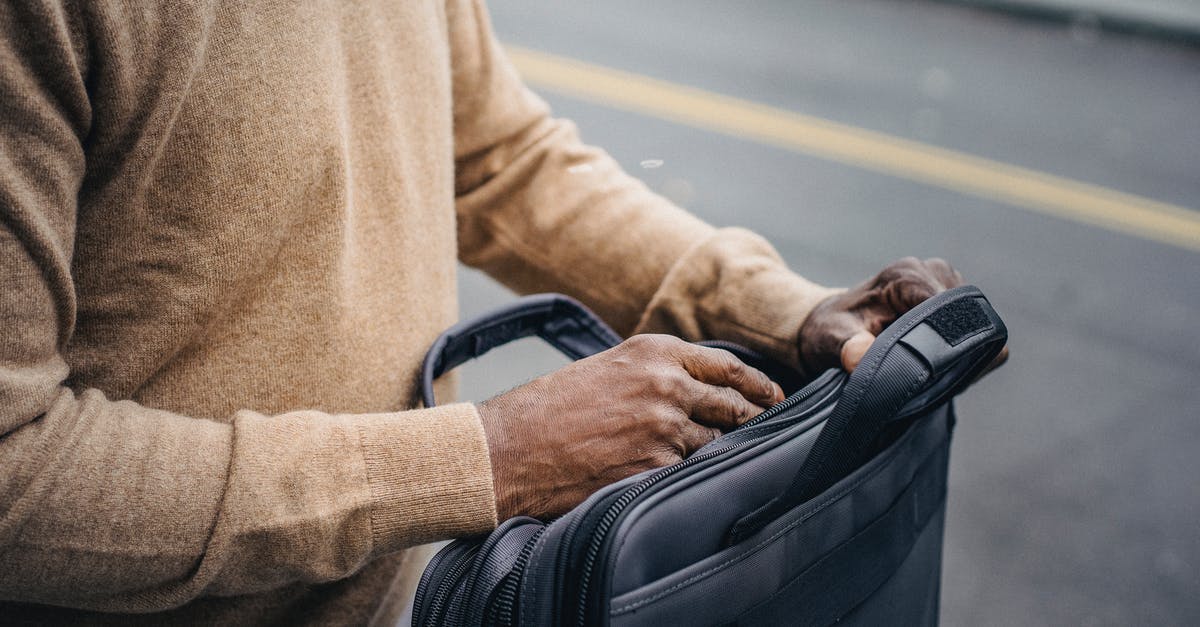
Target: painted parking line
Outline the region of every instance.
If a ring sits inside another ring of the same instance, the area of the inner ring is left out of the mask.
[[[538,89],[754,141],[909,180],[919,182],[1057,217],[1200,252],[1200,213],[1174,205],[993,160],[727,96],[520,47],[506,46],[509,55],[527,83]]]

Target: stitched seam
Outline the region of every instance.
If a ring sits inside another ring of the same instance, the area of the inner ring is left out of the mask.
[[[614,615],[624,613],[670,595],[682,588],[732,564],[747,558],[812,517],[824,510],[833,503],[842,499],[861,485],[879,474],[887,466],[887,462],[881,462],[879,466],[863,477],[837,494],[833,495],[805,515],[743,553],[731,558],[720,564],[716,565],[648,598],[638,600],[612,610]],[[887,456],[891,458],[900,454],[898,448]],[[911,447],[911,438],[905,447]]]
[[[355,428],[358,444],[359,452],[358,456],[363,466],[363,474],[366,479],[368,490],[371,500],[370,514],[368,518],[368,526],[370,530],[370,552],[374,552],[378,536],[378,526],[377,518],[382,500],[378,493],[378,489],[373,478],[372,464],[368,456],[363,424],[356,424]]]
[[[614,345],[614,341],[619,344],[622,340],[615,332],[608,329],[604,323],[590,316],[586,315],[586,312],[579,312],[581,315],[576,319],[583,324],[583,330],[602,343],[609,345]]]
[[[755,611],[760,608],[769,603],[774,599],[779,597],[785,587],[792,585],[807,573],[801,572],[784,583],[783,587],[773,593],[767,598],[747,609],[739,614],[738,618]],[[940,446],[917,467],[916,473],[920,473],[930,461],[929,457],[931,457],[948,445],[944,444]],[[834,550],[852,541],[860,535],[865,529],[856,533],[845,541],[839,544]],[[807,571],[823,562],[827,562],[830,556],[826,555],[804,570]],[[941,504],[945,503],[947,494],[943,492],[942,496],[930,511],[935,511]],[[895,574],[894,572],[889,575],[878,585],[872,591],[876,590]],[[909,555],[915,547],[915,542],[905,555]],[[865,599],[858,602],[855,607],[862,603]],[[866,595],[869,597],[870,593]]]

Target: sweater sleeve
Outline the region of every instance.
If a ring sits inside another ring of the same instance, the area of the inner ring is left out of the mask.
[[[694,340],[716,338],[740,342],[795,364],[797,332],[809,310],[831,292],[789,271],[776,251],[762,238],[740,228],[716,229],[667,201],[624,172],[606,152],[582,143],[572,123],[552,118],[546,104],[524,86],[493,35],[481,0],[451,0],[448,12],[454,74],[454,107],[457,204],[461,261],[484,270],[518,292],[557,291],[573,295],[592,307],[621,333],[666,332]]]
[[[63,10],[34,3],[4,3],[0,13],[0,287],[0,599],[117,612],[148,612],[176,607],[200,595],[240,595],[296,582],[324,582],[347,576],[378,555],[428,541],[484,531],[496,523],[486,442],[475,407],[465,404],[388,414],[338,415],[307,411],[268,416],[244,410],[222,422],[189,417],[106,397],[98,390],[68,385],[70,370],[63,353],[71,338],[76,312],[71,270],[78,193],[86,170],[83,146],[91,117],[82,71],[86,46],[73,45]]]

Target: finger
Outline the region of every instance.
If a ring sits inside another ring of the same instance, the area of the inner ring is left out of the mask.
[[[719,429],[698,424],[690,420],[681,420],[679,427],[679,442],[682,447],[680,454],[683,459],[723,434]]]
[[[945,289],[933,270],[927,267],[926,263],[912,257],[906,257],[888,266],[875,277],[872,282],[879,291],[879,301],[886,310],[872,312],[889,319],[881,320],[885,326],[890,320]]]
[[[931,258],[924,261],[926,267],[943,289],[948,289],[962,285],[964,282],[962,275],[946,261],[940,258]]]
[[[843,344],[840,352],[841,364],[844,369],[848,372],[853,372],[875,339],[875,336],[866,331],[861,331],[852,336]]]
[[[1006,345],[1000,352],[971,382],[973,384],[981,379],[1007,362],[1009,355],[1009,349]]]
[[[715,386],[731,388],[739,393],[747,400],[758,405],[767,406],[783,400],[782,390],[762,372],[747,365],[731,353],[724,350],[688,344],[681,348],[678,360],[683,367],[695,380]]]
[[[841,358],[841,352],[847,340],[862,332],[871,332],[861,313],[849,311],[833,306],[825,306],[813,311],[802,328],[798,337],[800,360],[801,366],[809,376],[814,376],[827,369],[844,367],[844,362]]]
[[[715,386],[695,381],[685,391],[687,397],[685,409],[693,421],[707,426],[727,430],[735,428],[762,412],[764,407],[750,402],[740,393],[732,388]]]
[[[990,365],[988,371],[993,370],[1005,364],[1009,357],[1009,350],[1008,346],[1005,346]]]

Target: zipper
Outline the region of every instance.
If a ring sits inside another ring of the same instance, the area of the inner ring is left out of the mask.
[[[592,574],[608,533],[622,512],[639,496],[654,485],[678,471],[700,462],[720,456],[747,443],[742,441],[704,454],[690,457],[660,471],[630,487],[608,507],[604,515],[591,533],[591,538],[580,573],[579,593],[577,598],[576,625],[586,625],[588,596]],[[809,385],[740,426],[734,432],[755,426],[778,416],[808,399],[828,386],[830,382],[840,374],[836,371],[829,371]]]
[[[455,548],[453,543],[447,545],[437,552],[431,559],[427,565],[416,589],[413,607],[413,613],[415,618],[419,614],[427,596],[432,582],[437,579],[434,575],[437,570],[442,567],[443,563],[447,562],[452,558],[451,553],[456,553]]]
[[[593,531],[591,540],[580,573],[579,593],[577,611],[577,625],[585,625],[587,607],[586,602],[588,597],[591,575],[606,535],[622,511],[640,495],[658,482],[677,471],[691,465],[720,455],[736,448],[741,444],[735,444],[698,456],[690,457],[651,476],[631,487],[611,505]]]
[[[437,625],[443,622],[443,614],[447,608],[453,590],[455,586],[471,564],[479,548],[478,543],[463,543],[464,549],[460,552],[454,551],[452,546],[446,548],[447,552],[443,560],[451,561],[448,570],[430,579],[441,579],[438,585],[431,595],[428,611],[424,612],[424,618],[423,625]],[[428,585],[422,590],[421,583],[427,583],[422,581],[418,586],[414,602],[414,615],[423,603],[425,594],[429,592]],[[439,562],[430,572],[443,568],[443,562]]]
[[[498,588],[493,606],[489,611],[489,615],[495,618],[487,624],[505,627],[511,627],[514,623],[519,585],[524,572],[531,558],[535,545],[548,527],[544,526],[535,532],[522,548],[515,561],[510,572]]]
[[[778,403],[767,409],[755,417],[739,426],[735,431],[755,426],[773,418],[791,409],[826,388],[831,381],[844,373],[834,370],[828,370],[809,385]]]
[[[577,568],[571,568],[572,548],[575,544],[575,538],[581,534],[580,530],[587,520],[587,516],[575,516],[563,533],[559,542],[559,548],[555,557],[555,568],[550,572],[560,572],[565,569],[571,572],[578,572]],[[560,578],[561,586],[556,589],[556,596],[564,600],[552,605],[551,622],[556,625],[565,623],[559,615],[563,613],[563,604],[570,590],[566,587],[568,583],[568,578]],[[604,496],[601,502],[607,501],[609,505],[603,509],[607,511],[615,501],[616,493]],[[600,507],[593,506],[592,511],[600,511]]]
[[[581,625],[586,617],[590,580],[605,538],[621,513],[639,496],[660,481],[680,470],[709,459],[722,455],[758,438],[742,439],[714,451],[690,457],[672,466],[663,469],[626,489],[606,509],[603,517],[590,534],[591,539],[581,572],[578,613]],[[455,588],[474,562],[480,545],[464,544],[458,546],[452,545],[441,551],[428,568],[428,572],[441,571],[439,575],[422,579],[417,588],[414,609],[419,612],[428,596],[429,604],[428,611],[422,612],[427,625],[445,624]],[[516,617],[517,597],[522,576],[531,559],[535,545],[548,527],[543,527],[535,532],[519,553],[511,571],[498,588],[494,603],[487,613],[489,618],[496,618],[489,624],[511,626]],[[804,388],[740,426],[731,433],[743,432],[781,415],[828,388],[838,374],[831,370]],[[564,545],[570,547],[570,539],[583,520],[578,518],[567,532]],[[436,588],[430,591],[431,581],[438,581]]]

